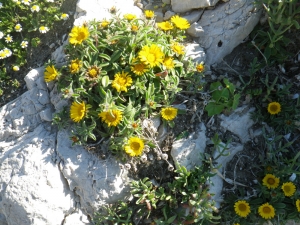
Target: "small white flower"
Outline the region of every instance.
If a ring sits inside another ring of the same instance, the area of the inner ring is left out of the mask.
[[[13,66],[13,70],[15,71],[19,71],[20,67],[19,69],[19,66]]]
[[[38,5],[34,5],[31,7],[31,11],[33,12],[37,11],[35,12],[39,12],[40,8]]]
[[[10,37],[9,33],[5,38],[5,41],[6,43],[13,42],[13,39],[11,35]]]
[[[3,49],[3,50],[6,55],[6,57],[10,57],[12,55],[12,51],[10,49],[7,48]]]
[[[69,15],[65,13],[64,12],[61,16],[61,19],[66,20],[69,18]]]
[[[22,41],[20,45],[21,45],[22,48],[27,48],[28,44],[28,41]]]
[[[54,2],[54,0],[45,0],[48,2]]]
[[[168,159],[168,155],[164,153],[161,155],[161,156],[163,160],[167,160]]]
[[[21,32],[22,30],[22,26],[20,24],[16,24],[15,27],[16,32]]]
[[[41,26],[39,29],[40,33],[47,33],[49,30],[49,28],[44,26]]]
[[[4,37],[4,33],[0,31],[0,39],[2,39]]]
[[[26,5],[30,5],[31,0],[22,0],[22,3]]]
[[[18,2],[18,0],[11,0],[14,2]]]
[[[6,58],[6,54],[2,49],[0,52],[0,59],[2,59]]]

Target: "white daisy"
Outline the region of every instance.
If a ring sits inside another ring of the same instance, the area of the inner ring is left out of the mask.
[[[0,59],[2,59],[6,58],[6,54],[2,49],[0,52]]]
[[[39,29],[40,33],[47,33],[49,30],[49,28],[44,26],[41,26]]]
[[[13,70],[15,71],[19,71],[20,67],[19,69],[19,66],[13,66]]]
[[[22,0],[22,3],[26,5],[30,5],[31,0]]]
[[[37,11],[35,12],[39,12],[40,8],[38,5],[34,5],[31,7],[31,11],[33,12]]]
[[[12,55],[12,51],[10,49],[7,48],[3,49],[3,50],[6,55],[6,57],[10,57]]]
[[[4,33],[0,31],[0,39],[2,39],[4,37]]]
[[[16,32],[21,32],[22,30],[22,26],[20,24],[16,24],[15,27]]]
[[[13,39],[11,35],[10,37],[9,33],[5,38],[5,41],[6,43],[13,42]]]
[[[22,48],[27,48],[28,44],[28,41],[22,41],[20,45],[21,45]]]
[[[69,18],[69,15],[65,13],[64,12],[61,16],[61,19],[66,20]]]

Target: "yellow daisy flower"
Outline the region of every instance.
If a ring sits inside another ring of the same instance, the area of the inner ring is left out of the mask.
[[[170,22],[166,21],[167,22],[163,22],[157,23],[158,28],[159,28],[164,31],[172,30],[173,28],[173,26]]]
[[[58,73],[54,66],[52,65],[53,66],[49,66],[51,65],[47,66],[45,70],[47,70],[44,73],[44,78],[46,82],[50,82],[54,80],[55,80],[58,75]]]
[[[276,102],[272,102],[268,104],[268,112],[272,115],[278,114],[281,110],[281,106],[280,103]]]
[[[146,65],[142,63],[138,62],[139,63],[135,63],[137,60],[136,59],[132,62],[134,63],[131,67],[131,71],[135,74],[139,76],[143,75],[144,73],[148,71],[148,69]]]
[[[177,15],[176,15],[171,18],[171,22],[178,28],[182,30],[185,30],[189,28],[190,26],[190,25],[187,19],[181,17]]]
[[[138,31],[139,27],[136,25],[132,25],[131,27],[131,31],[136,32]]]
[[[300,212],[300,199],[297,199],[296,203],[297,211]]]
[[[129,21],[130,21],[136,18],[136,15],[132,14],[125,14],[124,17],[126,19]]]
[[[197,72],[201,72],[200,73],[204,71],[204,65],[205,64],[201,63],[197,65],[196,68]]]
[[[263,218],[266,219],[270,219],[274,217],[275,215],[275,210],[273,206],[268,203],[266,203],[262,205],[258,208],[259,215]]]
[[[146,18],[149,19],[153,18],[155,14],[154,15],[154,11],[150,10],[146,10],[144,13]]]
[[[159,66],[163,61],[164,54],[161,50],[160,47],[154,44],[153,43],[150,47],[145,45],[139,53],[139,57],[141,61],[145,64],[150,66],[151,68],[157,66]]]
[[[144,141],[141,139],[137,137],[131,137],[128,141],[127,145],[125,145],[124,149],[126,153],[133,157],[134,156],[138,156],[142,154],[144,147]]]
[[[109,27],[107,26],[111,23],[109,21],[105,20],[103,20],[100,24],[101,27],[104,28]]]
[[[178,42],[174,42],[171,46],[171,48],[175,53],[179,55],[183,55],[184,53],[184,46],[179,44]]]
[[[174,64],[173,58],[171,57],[166,57],[163,62],[163,64],[166,68],[167,69],[173,69],[175,65]]]
[[[100,72],[100,68],[99,68],[96,66],[90,66],[92,67],[88,68],[87,73],[87,75],[93,78],[97,77],[98,76]]]
[[[296,190],[296,186],[291,182],[285,182],[287,183],[283,183],[282,188],[283,191],[285,196],[289,197],[293,195],[294,194]]]
[[[119,92],[123,91],[127,92],[127,87],[132,85],[132,79],[130,75],[129,76],[127,72],[121,71],[123,72],[119,73],[116,74],[112,83],[112,87],[116,89]]]
[[[86,107],[85,103],[82,100],[82,103],[73,102],[70,108],[70,117],[74,122],[78,122],[83,119],[83,118],[85,115],[87,110]]]
[[[71,62],[69,66],[68,66],[71,73],[72,74],[78,73],[81,67],[82,67],[82,62],[78,59],[74,59],[76,60],[71,60]]]
[[[266,175],[263,179],[262,181],[264,186],[267,186],[269,190],[271,188],[273,189],[278,187],[279,183],[279,178],[278,178],[271,174],[266,174]]]
[[[161,114],[163,118],[164,119],[168,121],[170,121],[174,119],[177,115],[178,109],[171,107],[166,107],[168,108],[164,108],[161,110]]]
[[[250,208],[249,203],[244,200],[239,200],[241,201],[237,201],[234,205],[234,207],[236,214],[240,216],[241,217],[247,217],[250,212]]]
[[[115,110],[110,110],[99,113],[98,115],[102,120],[104,122],[109,126],[107,127],[116,126],[121,122],[122,118],[122,112],[119,110],[113,109]]]
[[[85,40],[88,38],[89,34],[88,28],[86,26],[82,26],[80,27],[76,26],[74,27],[73,27],[70,34],[69,35],[70,37],[69,42],[74,45],[80,44]]]

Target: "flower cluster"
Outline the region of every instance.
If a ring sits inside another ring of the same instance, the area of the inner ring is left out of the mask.
[[[179,85],[181,76],[196,72],[196,66],[186,66],[182,63],[185,52],[184,46],[180,43],[183,39],[182,33],[189,25],[186,19],[176,16],[172,17],[171,21],[178,29],[173,31],[172,36],[164,31],[156,28],[154,11],[146,10],[144,19],[139,19],[133,14],[125,14],[123,18],[115,17],[109,20],[96,21],[89,24],[85,23],[81,26],[74,26],[70,33],[69,44],[66,50],[70,62],[59,71],[52,64],[48,64],[45,71],[45,82],[57,81],[66,97],[70,97],[69,93],[72,93],[72,104],[68,115],[80,130],[77,134],[80,143],[87,141],[87,138],[97,138],[92,133],[96,126],[102,136],[108,135],[113,139],[117,137],[119,141],[115,142],[113,149],[117,150],[122,149],[130,156],[141,156],[146,148],[150,148],[143,134],[143,126],[140,122],[150,117],[160,117],[166,124],[173,125],[179,110],[172,105],[176,93],[180,91]],[[165,155],[161,155],[166,159]]]

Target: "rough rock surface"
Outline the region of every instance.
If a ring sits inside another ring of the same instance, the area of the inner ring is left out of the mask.
[[[194,9],[204,8],[209,7],[217,5],[215,4],[220,0],[183,0],[185,1],[179,0],[171,0],[172,9],[174,12],[181,13],[187,12]]]
[[[254,0],[231,0],[231,1],[217,5],[215,9],[211,10],[206,10],[201,17],[201,18],[195,26],[195,30],[199,30],[204,29],[202,33],[196,32],[198,36],[197,42],[204,48],[207,56],[206,63],[210,65],[219,62],[247,37],[259,21],[262,11],[254,7]]]

